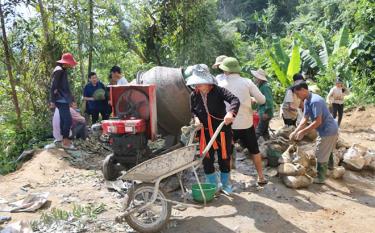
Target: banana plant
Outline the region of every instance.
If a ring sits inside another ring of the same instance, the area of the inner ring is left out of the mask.
[[[271,49],[267,51],[267,55],[269,58],[271,63],[271,67],[280,82],[283,87],[289,86],[292,82],[292,78],[294,74],[299,72],[301,67],[301,63],[300,50],[299,46],[295,40],[293,43],[293,45],[290,58],[282,47],[278,39],[273,39],[273,45]]]

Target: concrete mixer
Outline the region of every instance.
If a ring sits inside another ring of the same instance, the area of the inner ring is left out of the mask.
[[[120,174],[121,170],[130,168],[144,161],[157,155],[150,150],[148,146],[148,142],[156,139],[157,134],[165,139],[164,149],[172,148],[177,142],[180,132],[182,126],[189,124],[191,117],[189,103],[190,90],[185,84],[181,69],[162,67],[155,67],[145,72],[138,72],[135,83],[122,86],[116,85],[110,87],[110,97],[113,116],[110,120],[102,121],[103,134],[106,135],[113,150],[113,154],[107,156],[103,163],[103,174],[105,179],[110,180],[115,180]]]

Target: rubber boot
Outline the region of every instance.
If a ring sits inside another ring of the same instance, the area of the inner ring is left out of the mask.
[[[215,188],[218,189],[218,180],[217,178],[218,176],[216,172],[213,173],[204,175],[206,176],[206,183],[213,184],[217,187]]]
[[[329,170],[333,170],[334,168],[334,162],[333,153],[331,153],[329,158],[328,167]]]
[[[227,195],[231,195],[233,193],[232,186],[229,179],[230,179],[230,173],[226,173],[222,172],[221,171],[220,176],[222,187],[222,191]]]
[[[325,182],[327,172],[328,168],[328,163],[318,163],[317,166],[317,171],[318,173],[316,178],[314,178],[314,183],[319,184],[324,184]]]

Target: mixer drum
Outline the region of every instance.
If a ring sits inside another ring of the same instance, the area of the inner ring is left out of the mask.
[[[137,75],[137,84],[156,84],[156,90],[157,113],[158,123],[158,131],[163,135],[179,135],[180,133],[181,127],[189,124],[191,118],[190,107],[190,95],[191,91],[185,84],[181,69],[177,68],[162,67],[158,66],[151,69],[145,72],[139,72]]]

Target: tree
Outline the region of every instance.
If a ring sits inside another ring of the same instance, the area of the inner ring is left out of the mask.
[[[11,88],[11,94],[16,114],[17,118],[17,127],[20,131],[23,127],[22,126],[22,120],[20,107],[16,89],[16,84],[15,80],[13,76],[13,73],[11,61],[11,53],[8,41],[7,34],[5,26],[5,15],[4,11],[6,8],[5,9],[5,4],[3,5],[0,1],[0,17],[2,33],[2,39],[4,50],[6,69],[7,67],[8,76]]]
[[[92,69],[92,62],[93,44],[93,30],[94,25],[93,10],[93,0],[89,0],[89,13],[90,17],[89,22],[89,50],[88,67],[88,73],[90,73]]]

